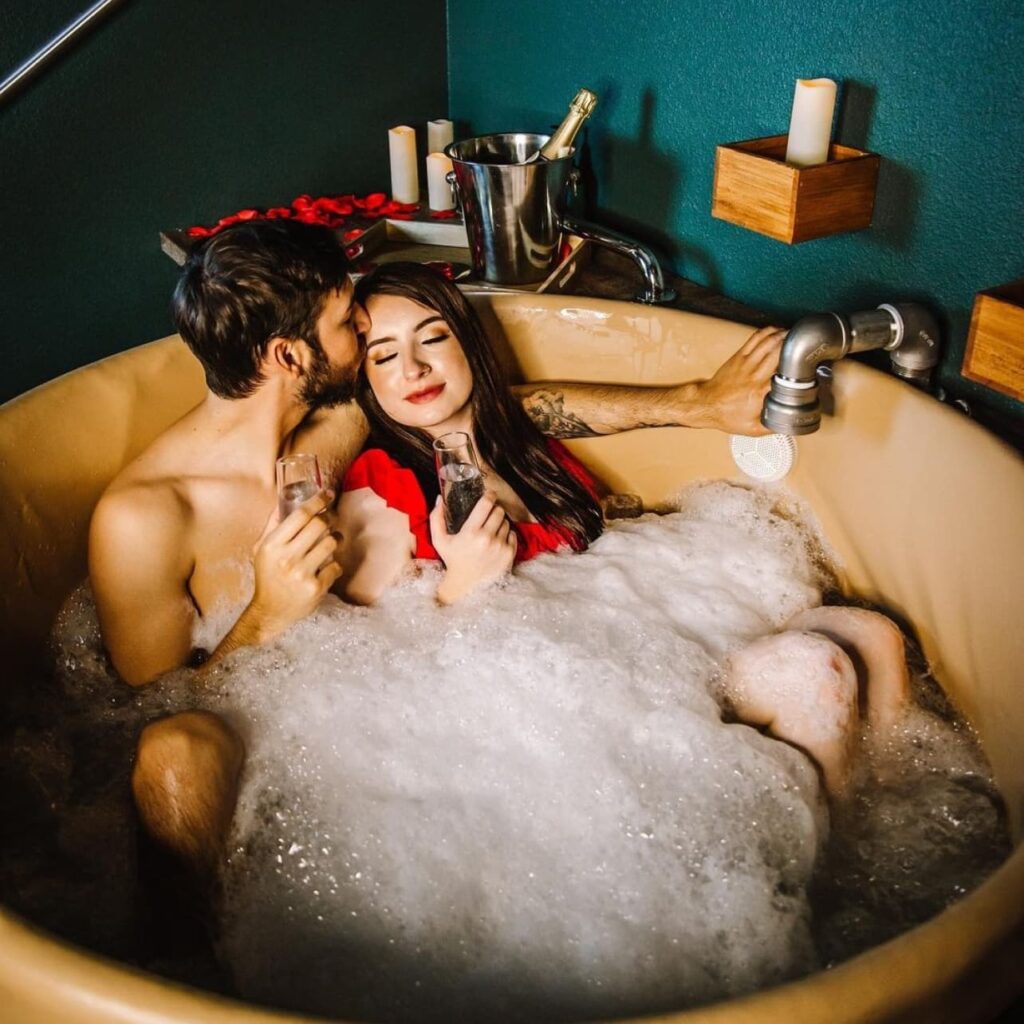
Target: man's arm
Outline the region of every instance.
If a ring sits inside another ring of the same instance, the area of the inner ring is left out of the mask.
[[[134,488],[103,495],[92,517],[89,542],[89,570],[102,635],[116,671],[127,682],[135,687],[148,682],[165,672],[184,664],[190,653],[195,610],[186,586],[191,569],[191,554],[186,541],[186,512],[173,492]]]
[[[189,511],[170,489],[135,488],[104,495],[94,513],[90,529],[89,568],[102,636],[117,672],[129,685],[141,686],[186,663],[191,652],[196,609],[187,590],[193,564],[192,547],[187,543]],[[328,507],[333,495],[323,492],[309,499],[261,538],[254,555],[255,592],[251,601],[211,655],[210,665],[239,647],[266,643],[312,611],[342,571],[333,558],[338,539],[318,515]]]
[[[638,428],[663,426],[708,427],[736,434],[758,435],[767,433],[759,420],[763,400],[778,362],[779,352],[785,331],[770,326],[756,331],[708,380],[658,387],[551,382],[521,385],[514,388],[529,416],[543,433],[558,438],[594,437]]]

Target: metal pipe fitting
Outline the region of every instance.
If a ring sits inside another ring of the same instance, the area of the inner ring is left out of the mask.
[[[902,303],[897,305],[883,304],[879,309],[888,311],[901,325],[901,336],[898,344],[889,348],[892,369],[898,375],[915,383],[926,385],[930,382],[932,371],[937,364],[939,356],[938,349],[939,331],[935,319],[928,309],[916,303]]]
[[[663,273],[659,262],[650,249],[641,242],[606,227],[573,217],[562,215],[560,219],[560,226],[562,230],[592,242],[603,245],[628,257],[636,263],[644,279],[644,291],[635,297],[637,301],[652,304],[667,304],[676,298],[674,290],[665,286]]]
[[[938,327],[930,311],[916,303],[884,304],[874,310],[854,313],[846,317],[836,313],[811,314],[794,324],[784,340],[777,371],[763,405],[761,419],[763,425],[774,432],[792,435],[809,434],[819,429],[821,416],[817,371],[820,364],[837,360],[851,353],[879,349],[888,350],[894,373],[917,384],[927,384],[938,359]]]

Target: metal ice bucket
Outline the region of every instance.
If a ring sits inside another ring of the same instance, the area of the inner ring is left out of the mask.
[[[482,136],[450,144],[444,152],[452,159],[455,182],[461,202],[475,275],[493,284],[523,284],[541,281],[548,275],[558,255],[561,230],[560,220],[574,152],[558,159],[525,163],[550,138],[547,134],[507,133]]]

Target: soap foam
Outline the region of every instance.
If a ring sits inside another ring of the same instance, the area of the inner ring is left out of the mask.
[[[573,1019],[673,1009],[752,990],[797,975],[888,936],[879,931],[935,911],[989,871],[1007,844],[983,763],[965,734],[917,710],[890,744],[871,749],[863,775],[897,781],[883,791],[875,783],[834,814],[839,829],[825,862],[831,876],[816,884],[815,954],[807,892],[825,828],[815,772],[803,755],[744,726],[721,722],[714,681],[722,658],[814,604],[831,584],[820,541],[774,494],[720,483],[691,487],[679,498],[679,513],[616,523],[586,554],[545,556],[519,567],[513,579],[453,608],[439,608],[431,598],[440,574],[429,565],[368,610],[331,599],[269,647],[239,651],[196,684],[185,670],[125,701],[102,656],[89,593],[76,595],[58,622],[58,669],[85,699],[120,694],[101,714],[107,722],[139,721],[165,711],[203,705],[225,716],[247,743],[247,761],[226,874],[221,948],[242,994],[262,1002],[335,1016],[381,1019]],[[925,872],[892,871],[891,822],[898,864],[956,862],[961,874],[930,885]],[[938,825],[915,805],[913,785],[942,788]],[[235,613],[224,610],[196,639],[211,647]],[[982,858],[956,858],[980,834]]]
[[[521,567],[512,580],[454,608],[438,608],[431,597],[440,575],[431,565],[366,610],[331,600],[269,648],[239,653],[208,676],[201,703],[229,718],[247,741],[248,760],[225,885],[224,951],[242,992],[261,1001],[333,1015],[390,1019],[537,1019],[621,1014],[702,1002],[763,987],[814,967],[806,889],[818,849],[821,808],[815,772],[803,755],[742,725],[724,724],[709,688],[720,657],[819,601],[822,578],[802,528],[771,511],[772,498],[722,484],[690,492],[683,512],[617,524],[584,554],[543,557]],[[185,673],[163,689],[189,686]]]

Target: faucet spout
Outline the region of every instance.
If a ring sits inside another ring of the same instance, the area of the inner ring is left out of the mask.
[[[563,215],[560,219],[560,227],[564,231],[614,250],[632,259],[637,265],[643,277],[644,283],[643,291],[636,297],[637,301],[652,304],[665,304],[675,300],[676,292],[665,285],[663,272],[659,262],[651,250],[641,242],[606,227],[573,217]]]
[[[877,309],[845,316],[835,313],[813,314],[803,318],[793,326],[784,340],[778,367],[762,409],[761,423],[776,433],[795,435],[813,433],[820,425],[821,413],[818,395],[817,370],[824,361],[832,362],[852,353],[877,349],[887,349],[895,373],[916,383],[927,384],[938,359],[938,327],[931,312],[916,303],[882,304]]]

